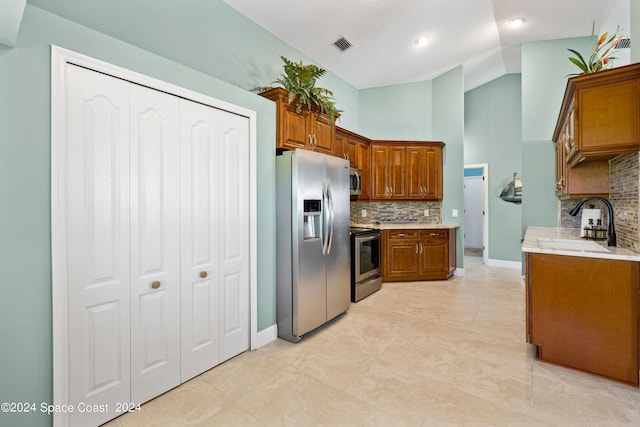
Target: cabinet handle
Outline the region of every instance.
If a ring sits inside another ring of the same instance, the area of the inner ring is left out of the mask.
[[[421,242],[420,244],[420,254],[422,254],[423,250],[423,246]]]
[[[310,147],[314,146],[313,145],[312,138],[311,134],[308,134],[308,142],[307,146]]]
[[[404,233],[400,233],[396,235],[399,237],[403,237],[406,235]]]
[[[420,244],[416,243],[416,254],[419,254],[419,245]]]
[[[201,271],[199,275],[202,278],[206,278],[208,274],[207,271]]]
[[[151,288],[156,289],[157,289],[161,286],[161,282],[159,281],[153,281],[151,285]]]
[[[314,133],[313,137],[314,139],[314,148],[317,148],[317,137]]]

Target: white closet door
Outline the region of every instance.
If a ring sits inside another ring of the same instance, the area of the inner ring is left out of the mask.
[[[180,100],[181,211],[181,327],[182,367],[181,378],[183,382],[211,368],[219,363],[220,288],[219,283],[219,248],[218,250],[220,214],[219,194],[221,186],[219,167],[221,152],[220,148],[218,118],[219,110],[186,100]]]
[[[66,137],[59,148],[66,156],[59,185],[66,197],[66,213],[65,224],[67,243],[68,341],[69,391],[68,402],[74,406],[80,403],[115,406],[115,402],[130,402],[130,354],[129,315],[130,293],[129,248],[129,84],[73,65],[66,65]],[[100,424],[115,416],[108,413],[82,413],[75,411],[69,415],[69,424],[83,426]]]
[[[221,362],[226,360],[248,349],[250,340],[249,321],[249,207],[249,119],[234,114],[220,111],[220,133],[221,153],[220,168],[222,182],[219,202],[221,206],[220,237],[220,276],[222,308],[223,312],[221,323]]]
[[[179,228],[179,101],[177,97],[132,84],[131,89],[131,126],[130,130],[131,178],[131,329],[132,355],[131,399],[135,402],[144,402],[180,384],[180,308],[179,271],[180,267]]]

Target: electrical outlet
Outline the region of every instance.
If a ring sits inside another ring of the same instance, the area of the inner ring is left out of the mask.
[[[429,216],[429,211],[428,209],[424,209],[424,216],[427,217]]]
[[[453,209],[452,212],[452,217],[458,217],[458,209]]]
[[[366,209],[362,209],[361,211],[361,215],[364,219],[365,218],[367,217],[367,213]]]

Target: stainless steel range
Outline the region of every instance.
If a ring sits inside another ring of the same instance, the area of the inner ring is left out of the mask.
[[[362,299],[380,289],[382,285],[381,266],[381,231],[376,229],[350,227],[351,243],[351,301],[356,302]]]

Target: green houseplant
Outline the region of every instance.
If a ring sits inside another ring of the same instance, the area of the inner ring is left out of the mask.
[[[341,111],[336,108],[333,94],[330,90],[316,86],[316,81],[326,73],[326,70],[317,66],[312,64],[306,65],[301,62],[294,62],[281,55],[284,65],[284,73],[273,83],[278,83],[284,87],[289,93],[288,104],[295,103],[296,112],[300,113],[305,106],[310,112],[314,106],[322,113],[327,115],[332,126]]]
[[[600,36],[595,45],[593,52],[587,60],[577,51],[572,49],[567,49],[575,56],[569,57],[569,60],[581,70],[581,73],[570,74],[570,76],[574,76],[593,73],[611,68],[616,57],[612,56],[613,50],[622,37],[614,34],[609,38],[607,31]],[[592,38],[595,38],[595,25],[592,31]]]

